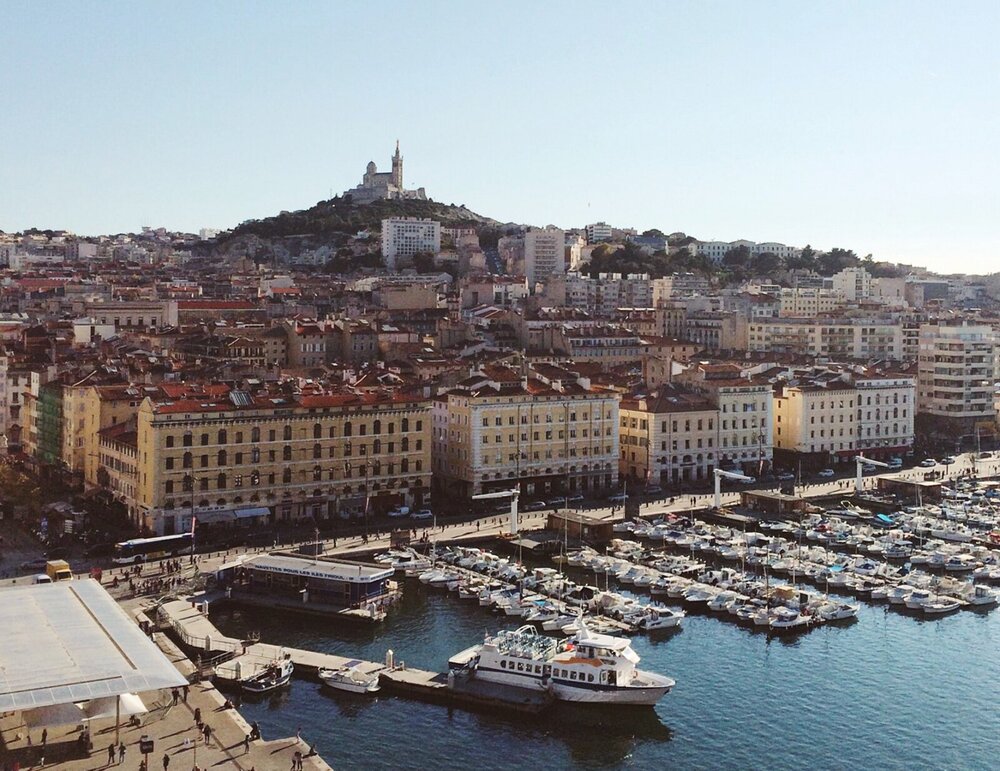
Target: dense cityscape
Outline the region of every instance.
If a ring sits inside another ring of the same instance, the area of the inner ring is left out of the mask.
[[[1000,273],[995,272],[997,183],[989,73],[996,69],[996,7],[975,1],[942,17],[934,7],[886,0],[854,7],[668,3],[648,7],[547,4],[155,5],[46,2],[0,5],[0,74],[8,114],[0,129],[0,601],[0,770],[316,771],[421,767],[440,769],[978,769],[992,766],[1000,605]]]

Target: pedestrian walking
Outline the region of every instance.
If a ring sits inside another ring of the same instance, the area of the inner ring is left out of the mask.
[[[126,746],[123,742],[119,744],[118,751],[118,762],[120,765],[124,761],[126,753]]]
[[[244,738],[243,744],[244,748],[244,754],[249,753],[250,739],[250,735],[246,734]]]
[[[194,712],[194,720],[200,731],[202,727],[201,711],[200,707],[197,707]]]
[[[188,685],[184,685],[182,689],[182,697],[184,702],[187,703],[188,697],[189,687]]]
[[[169,767],[170,762],[170,758],[168,754],[164,752],[162,763],[164,771],[166,771]]]
[[[176,705],[179,702],[180,694],[177,688],[171,690],[172,706]]]
[[[301,737],[301,730],[302,730],[301,726],[298,726],[296,732],[296,741],[299,741]]]
[[[204,735],[205,739],[205,743],[207,746],[210,742],[212,730],[210,726],[206,723],[203,730]]]
[[[107,765],[113,764],[115,760],[115,746],[113,742],[108,746],[108,758]]]

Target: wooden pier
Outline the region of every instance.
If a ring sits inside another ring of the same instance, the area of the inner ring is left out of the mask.
[[[551,704],[551,696],[544,692],[479,681],[472,677],[451,677],[447,674],[363,660],[325,653],[258,642],[245,641],[223,635],[211,622],[203,609],[208,603],[199,604],[189,600],[172,600],[157,607],[157,618],[160,625],[169,629],[188,648],[215,662],[212,667],[215,678],[223,682],[234,683],[257,672],[287,655],[295,666],[295,676],[316,679],[319,669],[340,669],[350,664],[366,674],[378,674],[382,686],[389,692],[430,702],[477,709],[507,709],[520,712],[539,713]]]

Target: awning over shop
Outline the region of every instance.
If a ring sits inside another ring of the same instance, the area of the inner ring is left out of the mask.
[[[252,507],[254,508],[238,509],[233,512],[236,519],[245,519],[270,515],[270,509],[266,507]]]
[[[197,520],[198,524],[221,523],[233,522],[234,518],[234,510],[217,510],[213,511],[205,511],[197,512],[195,516]]]

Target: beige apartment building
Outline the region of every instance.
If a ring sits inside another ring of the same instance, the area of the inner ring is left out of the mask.
[[[848,460],[856,454],[855,440],[856,436],[858,392],[852,385],[842,382],[825,387],[814,385],[785,386],[774,395],[774,441],[776,449],[803,456],[810,455],[817,464]]]
[[[398,504],[421,506],[430,502],[430,404],[416,397],[345,393],[284,396],[215,389],[203,394],[186,394],[178,398],[145,398],[132,426],[106,430],[99,436],[103,481],[122,499],[135,523],[153,533],[173,533],[190,529],[192,515],[203,523],[231,523],[244,517],[278,521],[387,509]]]
[[[619,470],[622,478],[640,485],[673,485],[689,481],[708,480],[717,466],[719,411],[709,398],[701,394],[665,386],[654,396],[622,400],[620,407],[620,443]]]
[[[593,390],[588,379],[553,365],[536,364],[523,376],[511,367],[487,366],[433,401],[433,455],[435,483],[444,495],[466,497],[484,492],[510,489],[517,484],[524,496],[541,496],[553,493],[595,495],[618,488],[618,394]]]

